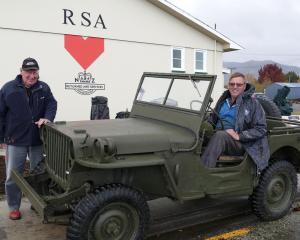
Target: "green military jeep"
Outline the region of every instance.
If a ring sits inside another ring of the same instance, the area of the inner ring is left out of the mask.
[[[263,220],[275,220],[287,214],[294,200],[297,189],[297,174],[300,170],[300,123],[268,116],[268,137],[271,154],[268,167],[260,173],[249,156],[221,156],[216,168],[204,168],[201,162],[201,154],[214,130],[205,120],[211,110],[211,96],[216,77],[208,75],[170,74],[144,73],[137,90],[130,116],[126,119],[62,122],[46,125],[41,132],[44,144],[45,162],[45,172],[24,178],[17,172],[13,172],[14,179],[37,211],[45,220],[58,209],[69,209],[72,213],[67,233],[67,239],[127,240],[144,238],[150,216],[147,200],[166,197],[182,202],[205,197],[242,196],[250,196],[254,213]],[[259,98],[266,111],[270,111],[264,98]]]

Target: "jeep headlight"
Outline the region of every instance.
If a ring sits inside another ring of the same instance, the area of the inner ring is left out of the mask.
[[[94,141],[94,155],[98,160],[100,162],[109,162],[116,152],[116,146],[113,140],[109,138],[96,138]]]

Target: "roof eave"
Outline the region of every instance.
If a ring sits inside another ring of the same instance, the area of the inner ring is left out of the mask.
[[[224,52],[227,52],[239,50],[243,49],[243,47],[236,43],[217,31],[206,24],[199,20],[182,10],[165,0],[148,0],[148,1],[162,9],[177,18],[196,29],[197,30],[205,34],[211,38],[223,44],[223,48]]]

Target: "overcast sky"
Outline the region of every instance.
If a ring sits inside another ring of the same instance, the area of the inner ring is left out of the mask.
[[[229,53],[224,53],[224,61],[231,61],[244,62],[250,60],[272,60],[282,64],[294,65],[300,67],[300,0],[167,0],[213,28],[216,23],[217,30],[240,45],[245,49]]]

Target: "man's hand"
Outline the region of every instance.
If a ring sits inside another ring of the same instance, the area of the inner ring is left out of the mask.
[[[240,140],[239,134],[232,129],[229,129],[225,130],[234,140]]]
[[[36,122],[34,123],[37,124],[39,128],[44,124],[51,122],[47,119],[43,118],[40,119]]]

